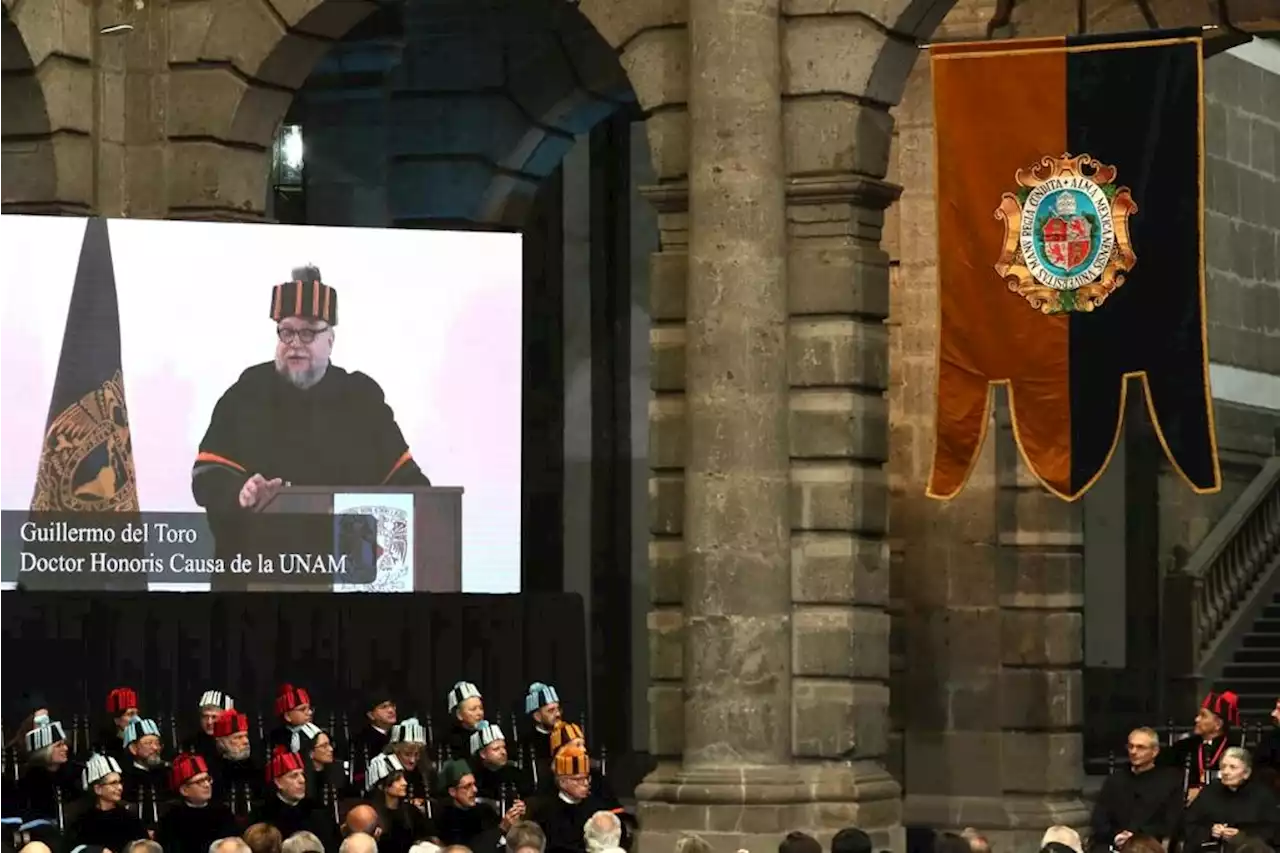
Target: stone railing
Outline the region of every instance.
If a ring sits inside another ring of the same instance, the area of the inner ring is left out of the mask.
[[[1166,661],[1171,675],[1197,682],[1214,681],[1270,597],[1256,593],[1270,588],[1273,577],[1280,571],[1280,457],[1272,457],[1183,566],[1173,568],[1165,578],[1165,635]]]

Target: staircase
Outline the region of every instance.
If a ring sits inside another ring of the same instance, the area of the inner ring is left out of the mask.
[[[1176,630],[1169,636],[1195,670],[1191,680],[1199,684],[1198,694],[1207,689],[1234,691],[1241,698],[1241,716],[1254,720],[1267,718],[1280,695],[1280,457],[1272,457],[1183,566],[1166,576],[1166,593],[1176,615],[1180,610],[1190,631]]]

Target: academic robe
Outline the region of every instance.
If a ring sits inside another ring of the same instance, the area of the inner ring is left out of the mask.
[[[1157,765],[1175,768],[1183,773],[1189,790],[1199,788],[1208,782],[1216,781],[1218,774],[1218,766],[1225,749],[1231,745],[1231,736],[1229,731],[1217,738],[1205,741],[1194,734],[1181,739],[1162,749],[1157,758]]]
[[[307,771],[307,797],[319,803],[332,802],[334,798],[339,800],[358,795],[358,791],[350,783],[337,761],[317,768],[312,764]]]
[[[149,817],[152,805],[157,807],[173,798],[169,782],[169,767],[165,763],[145,769],[134,762],[122,767],[123,800],[145,806],[144,817]]]
[[[204,758],[207,766],[211,766],[218,759],[219,753],[216,740],[212,735],[206,733],[201,729],[197,729],[193,735],[186,739],[184,749],[189,752],[197,754]]]
[[[121,804],[108,810],[104,810],[94,807],[85,812],[71,827],[70,836],[72,845],[94,845],[104,847],[116,853],[121,853],[129,842],[147,838],[146,828],[142,820],[128,808]]]
[[[216,762],[209,767],[213,782],[213,799],[231,807],[237,814],[243,814],[247,803],[259,802],[263,797],[263,766],[252,756],[243,760],[232,761],[220,756]]]
[[[1196,853],[1203,844],[1212,840],[1212,825],[1225,824],[1273,845],[1277,842],[1277,829],[1280,825],[1280,804],[1275,793],[1267,786],[1250,779],[1233,791],[1217,780],[1204,788],[1186,812],[1183,850]]]
[[[239,835],[241,831],[228,807],[218,802],[210,802],[201,806],[194,806],[184,801],[173,805],[162,815],[156,830],[155,840],[160,843],[165,853],[208,853],[209,846],[218,839]]]
[[[449,759],[467,759],[471,755],[470,740],[474,730],[466,727],[461,721],[454,719],[445,736],[444,741]]]
[[[531,723],[528,728],[521,732],[518,740],[522,760],[526,766],[531,762],[536,763],[539,769],[550,766],[552,759],[550,741],[550,732],[544,730],[537,725]]]
[[[240,552],[252,552],[244,524],[249,515],[239,507],[238,495],[247,479],[256,474],[298,485],[354,487],[384,485],[431,485],[411,455],[381,387],[367,375],[330,364],[323,378],[310,389],[298,389],[278,374],[272,361],[247,368],[216,404],[193,467],[192,488],[196,503],[207,509],[218,555],[227,560]]]
[[[17,789],[20,813],[27,820],[44,819],[57,822],[59,818],[58,810],[59,792],[65,818],[65,808],[84,793],[79,784],[80,767],[69,762],[52,769],[41,766],[29,766],[17,782]]]
[[[379,792],[378,801],[374,805],[379,815],[379,824],[383,829],[378,838],[378,853],[407,853],[414,844],[420,841],[426,841],[438,836],[436,825],[425,813],[409,803],[402,801],[399,806],[393,809],[386,806],[385,801]]]
[[[366,767],[369,760],[382,752],[389,742],[389,732],[379,730],[371,725],[366,725],[352,740],[352,745],[357,766]]]
[[[593,793],[581,801],[573,801],[561,792],[552,797],[541,799],[530,817],[543,829],[547,841],[544,853],[587,853],[583,833],[583,825],[598,811],[617,811]]]
[[[1183,807],[1182,776],[1174,768],[1157,766],[1136,774],[1128,765],[1107,776],[1096,801],[1091,818],[1092,838],[1091,850],[1107,853],[1115,836],[1124,831],[1151,836],[1162,841],[1173,836],[1178,827]]]
[[[436,824],[443,845],[462,845],[468,847],[475,853],[486,853],[496,847],[502,840],[501,818],[496,809],[487,804],[478,804],[469,808],[461,808],[452,800],[437,811]]]
[[[339,844],[338,831],[331,812],[318,802],[306,798],[296,803],[287,802],[277,794],[271,794],[250,814],[249,825],[261,822],[275,826],[285,839],[300,831],[308,831],[316,835],[327,850],[336,851]]]
[[[477,785],[478,796],[495,802],[503,799],[504,794],[507,800],[526,799],[532,792],[527,775],[510,762],[498,768],[490,767],[477,754],[469,760]]]
[[[1253,773],[1254,777],[1266,782],[1271,788],[1280,790],[1280,728],[1274,726],[1264,732],[1258,745],[1252,750],[1253,758]]]

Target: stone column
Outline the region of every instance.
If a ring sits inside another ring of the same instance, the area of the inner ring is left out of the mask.
[[[692,0],[689,10],[689,250],[684,338],[683,463],[683,737],[681,762],[663,762],[637,791],[645,850],[669,850],[679,830],[697,830],[722,851],[777,842],[780,834],[807,821],[793,806],[812,798],[791,769],[791,605],[787,413],[787,308],[778,0]],[[655,358],[669,332],[654,323]],[[655,360],[654,388],[668,383]],[[661,441],[661,423],[677,416],[655,417],[655,440]],[[676,407],[678,398],[658,399],[654,406]],[[665,668],[655,654],[655,678]]]

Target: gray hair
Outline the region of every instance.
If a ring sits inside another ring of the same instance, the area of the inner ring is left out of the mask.
[[[289,836],[282,844],[282,853],[325,853],[324,847],[320,840],[314,833],[307,831],[298,831]],[[154,853],[154,851],[148,851],[148,853]]]
[[[414,844],[410,847],[409,853],[440,853],[441,847],[431,842],[425,841],[421,841]]]
[[[163,849],[159,843],[149,839],[140,839],[129,842],[121,853],[163,853]]]
[[[505,836],[505,840],[508,853],[515,853],[526,848],[536,850],[540,853],[544,853],[546,846],[546,838],[545,833],[539,825],[531,821],[523,820],[515,822]]]
[[[1241,762],[1244,766],[1246,770],[1251,770],[1253,765],[1253,758],[1250,752],[1245,748],[1238,746],[1233,746],[1228,748],[1224,751],[1223,758],[1232,758]]]
[[[377,843],[373,836],[363,833],[353,833],[345,838],[342,842],[339,848],[339,853],[377,853]]]
[[[615,849],[620,846],[622,829],[620,820],[616,815],[608,811],[597,811],[583,824],[583,835],[588,853],[600,853],[605,850]]]
[[[1058,843],[1068,847],[1077,853],[1083,853],[1082,843],[1078,832],[1069,826],[1061,825],[1056,825],[1048,828],[1041,839],[1040,847],[1042,848],[1052,843]]]
[[[211,843],[208,849],[208,853],[221,853],[222,849],[225,845],[230,845],[231,847],[228,853],[252,853],[251,849],[247,843],[240,837],[233,836],[219,839]]]

